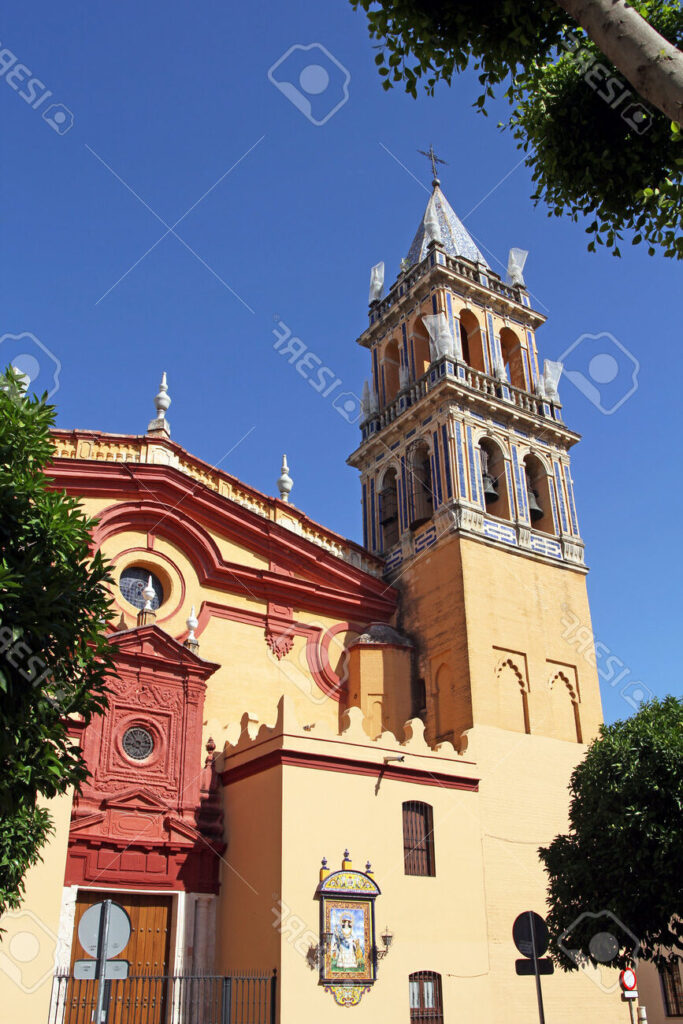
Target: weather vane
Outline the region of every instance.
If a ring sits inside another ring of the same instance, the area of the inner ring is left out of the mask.
[[[442,164],[447,165],[447,162],[437,157],[434,152],[433,145],[430,143],[430,149],[428,152],[420,150],[417,151],[426,157],[431,161],[434,181],[438,181],[437,164]]]

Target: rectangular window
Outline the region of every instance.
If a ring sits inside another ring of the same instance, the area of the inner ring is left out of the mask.
[[[673,1017],[678,1016],[683,1016],[683,987],[681,979],[681,972],[680,963],[676,962],[674,963],[668,963],[662,968],[660,968],[660,975],[662,982],[666,1012],[667,1016]]]
[[[411,1024],[443,1024],[443,1018],[441,984],[441,976],[434,972],[423,971],[411,974],[409,979],[410,1017]]]
[[[432,806],[428,804],[415,801],[403,802],[404,869],[406,875],[429,876],[435,876],[435,867]]]

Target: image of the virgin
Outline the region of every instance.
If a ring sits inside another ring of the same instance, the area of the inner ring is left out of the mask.
[[[341,914],[334,930],[335,954],[335,966],[338,971],[356,970],[357,966],[357,960],[354,941],[353,928],[353,920],[351,914]]]

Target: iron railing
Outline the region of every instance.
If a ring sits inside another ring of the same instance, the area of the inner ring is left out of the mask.
[[[276,1024],[277,970],[271,974],[255,973],[223,976],[179,974],[167,976],[135,976],[105,982],[104,1015],[100,1024]],[[67,972],[59,972],[54,976],[48,1024],[91,1024],[95,1016],[98,994],[98,981],[94,979],[77,979]]]

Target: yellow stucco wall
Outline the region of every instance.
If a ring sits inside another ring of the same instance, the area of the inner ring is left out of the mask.
[[[576,739],[576,729],[568,687],[561,681],[548,685],[561,672],[578,691],[582,739],[587,741],[595,735],[602,719],[597,675],[594,665],[570,644],[564,624],[567,608],[590,629],[590,617],[584,574],[487,544],[452,535],[411,563],[399,580],[403,603],[403,625],[408,635],[419,638],[419,663],[426,680],[428,707],[434,714],[436,736],[458,735],[474,722],[524,732],[522,689],[527,693],[529,732],[565,740]]]
[[[70,793],[46,803],[55,825],[55,835],[42,851],[42,860],[28,871],[25,880],[27,896],[19,910],[8,912],[0,918],[0,965],[0,1018],[8,1024],[47,1024],[53,975],[60,951],[60,912],[72,799]]]

